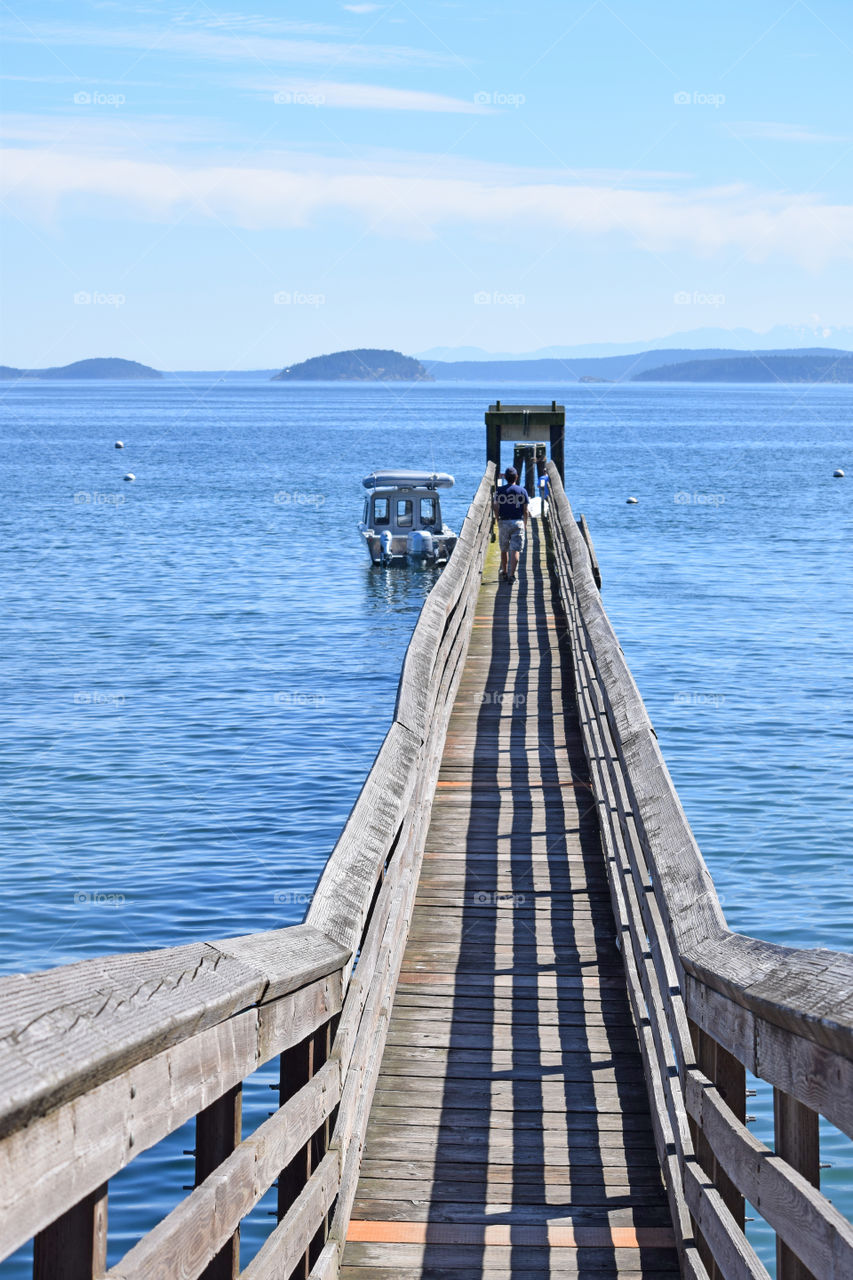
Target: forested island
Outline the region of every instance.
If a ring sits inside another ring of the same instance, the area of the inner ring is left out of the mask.
[[[277,381],[433,381],[432,377],[418,360],[393,350],[375,349],[355,349],[316,357],[285,368],[271,379]]]
[[[722,358],[687,361],[644,370],[634,375],[632,381],[735,383],[853,383],[853,355],[845,353],[832,354],[775,355],[762,353],[746,355],[738,358]]]
[[[135,361],[118,358],[94,358],[75,362],[66,366],[27,370],[0,365],[0,380],[66,380],[70,379],[91,380],[128,380],[159,379],[164,375],[155,369]]]

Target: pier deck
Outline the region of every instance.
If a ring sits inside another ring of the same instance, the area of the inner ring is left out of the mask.
[[[558,588],[549,575],[543,524],[534,521],[516,586],[499,585],[497,547],[490,547],[477,604],[472,639],[449,725],[411,925],[372,1110],[341,1275],[352,1280],[407,1280],[411,1277],[662,1276],[679,1273],[671,1218],[656,1156],[642,1065],[626,992],[596,817],[577,722],[570,657]]]

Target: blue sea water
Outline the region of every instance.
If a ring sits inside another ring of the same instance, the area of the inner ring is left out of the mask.
[[[362,474],[387,464],[450,470],[458,483],[444,500],[447,521],[458,528],[482,473],[485,451],[483,412],[495,388],[470,385],[300,385],[231,378],[212,384],[199,378],[143,383],[5,385],[0,396],[3,609],[0,613],[6,711],[0,973],[20,972],[111,952],[215,938],[296,923],[389,723],[403,651],[435,571],[373,570],[357,534]],[[587,516],[603,573],[603,595],[733,928],[790,945],[853,949],[853,565],[853,389],[845,387],[572,386],[500,387],[504,402],[559,398],[567,408],[566,488],[576,512]],[[111,1185],[111,1262],[178,1199],[191,1176],[189,1131],[133,1165]],[[824,1185],[839,1207],[853,1214],[851,1145],[826,1127]],[[259,1072],[245,1106],[256,1119],[269,1109],[269,1076]],[[773,1145],[769,1092],[759,1087],[754,1131]],[[272,1222],[263,1203],[245,1230],[247,1257]],[[3,1278],[27,1275],[23,1254],[0,1266]],[[769,1234],[755,1228],[757,1247],[770,1259]]]

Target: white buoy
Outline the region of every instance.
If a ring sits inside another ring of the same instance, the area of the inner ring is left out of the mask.
[[[836,469],[833,474],[834,478],[842,478],[846,475],[842,469]]]
[[[114,447],[117,449],[123,449],[125,444],[121,441],[117,441]]]
[[[625,502],[632,505],[638,503],[638,499],[634,496],[630,496]]]
[[[133,473],[128,473],[123,477],[125,481],[129,481],[130,482],[135,481],[136,477]]]

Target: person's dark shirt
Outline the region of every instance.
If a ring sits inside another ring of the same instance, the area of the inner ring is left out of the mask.
[[[522,520],[529,500],[526,490],[521,486],[515,483],[501,487],[496,491],[495,498],[499,519]]]

